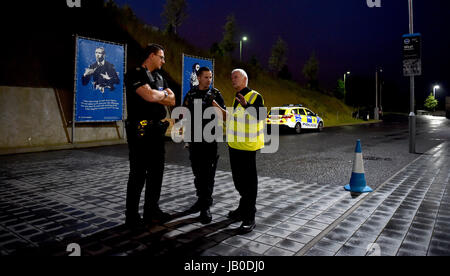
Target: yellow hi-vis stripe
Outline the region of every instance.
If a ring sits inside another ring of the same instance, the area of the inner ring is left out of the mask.
[[[252,151],[260,149],[264,147],[264,126],[265,120],[258,120],[254,117],[249,114],[239,103],[235,109],[234,109],[230,120],[227,126],[227,140],[230,147],[240,150],[248,150]],[[248,98],[247,102],[250,104],[253,104],[259,94],[255,91],[252,91],[247,95],[243,98]],[[234,105],[236,100],[233,100],[233,107]]]

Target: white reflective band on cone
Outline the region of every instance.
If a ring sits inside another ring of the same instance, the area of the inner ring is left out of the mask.
[[[355,158],[353,166],[353,172],[356,173],[364,173],[364,171],[363,158],[362,153],[355,153]]]

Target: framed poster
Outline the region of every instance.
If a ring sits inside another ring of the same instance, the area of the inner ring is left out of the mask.
[[[126,60],[125,53],[125,45],[110,42],[97,40],[76,36],[75,79],[74,110],[74,122],[110,122],[123,120],[124,84],[124,73]]]
[[[208,67],[213,73],[213,81],[211,85],[212,88],[214,81],[214,60],[206,58],[191,56],[183,54],[182,79],[182,103],[185,96],[192,87],[198,85],[198,81],[197,79],[196,72],[202,67]]]

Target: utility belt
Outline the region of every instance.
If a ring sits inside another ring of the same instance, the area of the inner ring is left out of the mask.
[[[159,135],[164,136],[170,124],[168,121],[150,120],[146,120],[134,121],[126,120],[126,127],[128,130],[128,135],[132,135],[137,138],[140,139],[151,136]]]

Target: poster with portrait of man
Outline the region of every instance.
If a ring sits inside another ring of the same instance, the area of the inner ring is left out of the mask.
[[[75,113],[75,122],[102,122],[121,121],[123,117],[124,79],[125,57],[125,45],[90,39],[88,38],[76,37],[76,52]]]
[[[182,103],[185,96],[192,87],[198,85],[198,81],[197,79],[196,72],[202,67],[208,67],[213,73],[213,81],[211,85],[213,87],[214,79],[214,60],[212,59],[205,58],[187,55],[183,54],[183,60],[182,91]]]

